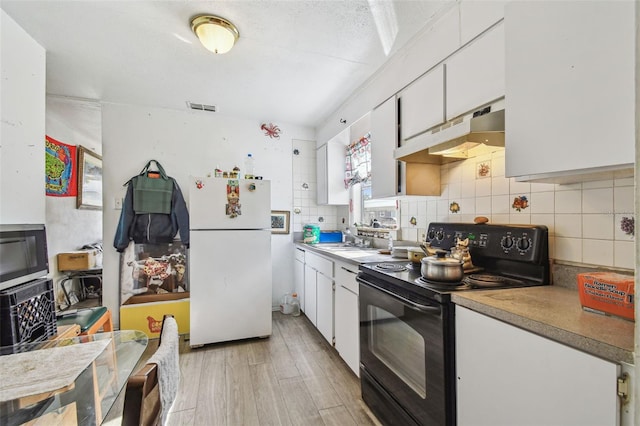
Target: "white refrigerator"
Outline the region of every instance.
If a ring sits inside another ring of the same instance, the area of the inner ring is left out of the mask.
[[[270,336],[272,332],[272,286],[270,181],[254,180],[191,177],[189,192],[190,238],[189,260],[190,288],[190,346],[249,338]]]

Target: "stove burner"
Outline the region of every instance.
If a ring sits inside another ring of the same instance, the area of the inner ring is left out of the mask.
[[[375,268],[386,272],[401,272],[407,270],[406,266],[396,263],[380,263],[375,265]]]
[[[456,290],[460,290],[472,288],[468,284],[463,281],[445,282],[436,281],[428,280],[421,276],[414,281],[415,283],[423,286],[432,288],[437,289]]]
[[[516,285],[521,285],[524,283],[522,281],[515,279],[497,275],[485,274],[472,274],[463,278],[463,282],[473,287],[479,288],[488,287],[502,287]]]

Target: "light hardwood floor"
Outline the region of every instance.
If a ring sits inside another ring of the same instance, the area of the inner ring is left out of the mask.
[[[359,380],[341,359],[337,353],[303,315],[296,317],[273,312],[273,334],[270,338],[206,345],[200,348],[190,348],[188,341],[182,341],[180,352],[181,380],[180,388],[168,421],[168,425],[223,425],[227,426],[264,425],[380,425],[361,399]],[[150,342],[147,352],[149,356],[157,346],[157,339]]]

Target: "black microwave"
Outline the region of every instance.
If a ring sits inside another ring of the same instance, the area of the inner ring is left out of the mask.
[[[41,224],[26,224],[22,225],[0,225],[0,291],[35,279],[45,277],[49,271],[48,257],[45,226]]]

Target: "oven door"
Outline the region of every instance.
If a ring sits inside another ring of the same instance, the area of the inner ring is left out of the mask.
[[[402,417],[408,414],[416,424],[445,425],[454,423],[453,348],[449,306],[408,293],[391,290],[388,284],[382,283],[363,274],[359,275],[361,363],[361,375],[363,399],[383,422],[389,424],[406,424]],[[395,407],[397,412],[388,412]],[[375,406],[384,408],[376,410]]]

